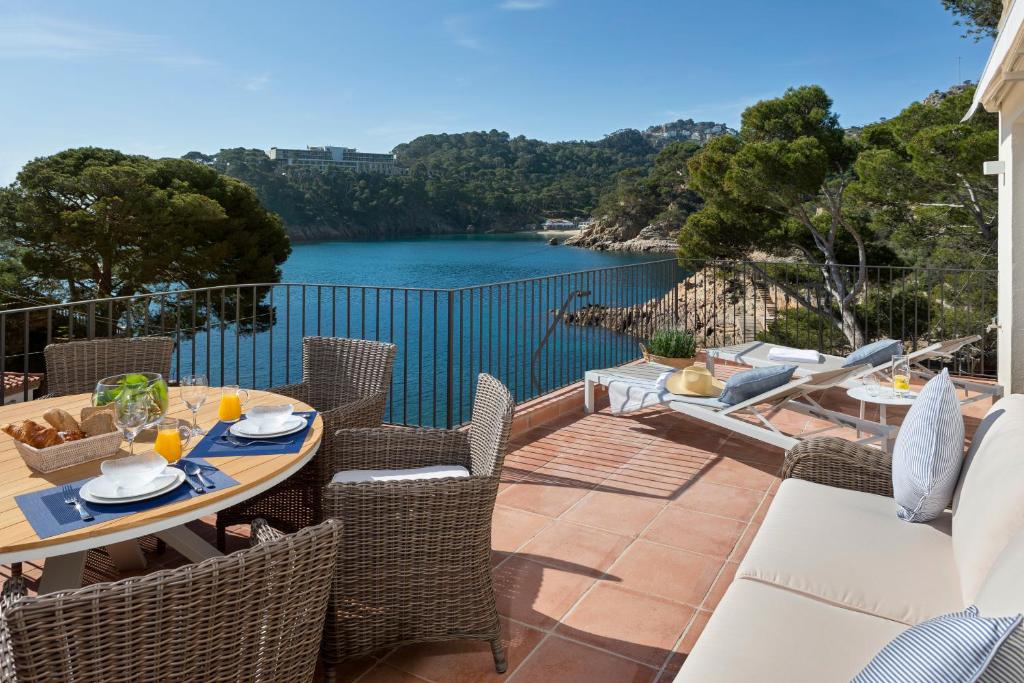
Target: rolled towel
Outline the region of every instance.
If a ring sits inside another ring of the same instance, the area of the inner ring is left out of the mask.
[[[808,363],[817,363],[821,362],[821,357],[818,351],[811,349],[797,349],[786,347],[777,346],[771,348],[768,353],[768,359],[774,361],[785,362]]]

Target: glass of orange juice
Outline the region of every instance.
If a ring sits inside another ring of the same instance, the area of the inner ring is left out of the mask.
[[[894,393],[897,397],[903,398],[910,392],[910,379],[911,375],[910,366],[910,358],[906,355],[895,355],[892,359],[892,385]]]
[[[221,421],[229,422],[237,420],[241,418],[242,408],[248,399],[248,392],[236,385],[224,385],[221,390],[221,397],[218,412],[218,416]]]
[[[191,429],[185,424],[174,418],[164,418],[156,424],[156,436],[153,449],[170,463],[174,463],[180,459],[191,438]]]

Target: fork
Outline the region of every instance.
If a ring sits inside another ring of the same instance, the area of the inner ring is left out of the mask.
[[[83,522],[91,521],[95,518],[83,507],[75,494],[71,485],[62,485],[62,491],[65,503],[69,505],[74,506],[80,517]]]

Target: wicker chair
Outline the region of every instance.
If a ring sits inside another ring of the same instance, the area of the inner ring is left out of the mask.
[[[91,392],[99,380],[114,375],[130,372],[157,372],[169,379],[174,342],[171,337],[149,336],[129,338],[110,338],[51,344],[44,349],[46,369],[47,396],[52,397]]]
[[[257,518],[263,518],[279,528],[291,532],[322,521],[320,489],[329,481],[334,470],[323,469],[321,454],[330,449],[334,433],[339,429],[349,427],[376,427],[382,424],[396,350],[395,344],[361,340],[313,336],[303,338],[303,379],[301,383],[276,387],[272,391],[309,404],[319,411],[324,423],[323,438],[319,453],[301,470],[281,484],[260,495],[219,512],[217,518],[217,542],[222,551],[225,547],[227,526],[250,523]]]
[[[893,493],[891,470],[891,456],[880,450],[861,445],[836,437],[820,437],[803,440],[786,453],[783,469],[783,478],[797,478],[831,486],[892,497]]]
[[[468,478],[330,484],[323,490],[325,511],[330,517],[344,520],[346,528],[333,581],[322,649],[323,661],[332,666],[341,660],[404,644],[464,639],[489,641],[498,673],[507,670],[492,582],[491,551],[491,522],[501,469],[507,447],[514,402],[507,389],[493,377],[481,373],[478,383],[469,430],[452,430],[392,427],[341,430],[324,459],[333,471],[360,469],[400,469],[434,465],[462,465],[471,472]]]
[[[253,524],[253,547],[227,556],[144,576],[35,597],[26,597],[21,579],[10,579],[4,587],[0,628],[0,679],[13,682],[125,683],[140,681],[309,681],[313,678],[335,557],[340,544],[341,524],[331,521],[286,537],[263,523]]]

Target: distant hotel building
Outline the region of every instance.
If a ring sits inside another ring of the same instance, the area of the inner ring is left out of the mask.
[[[357,172],[382,173],[388,175],[400,174],[404,171],[396,165],[396,155],[360,152],[352,148],[329,146],[307,146],[307,149],[283,149],[274,147],[270,148],[268,155],[271,160],[291,165],[316,168],[323,170],[330,168],[342,168]]]

